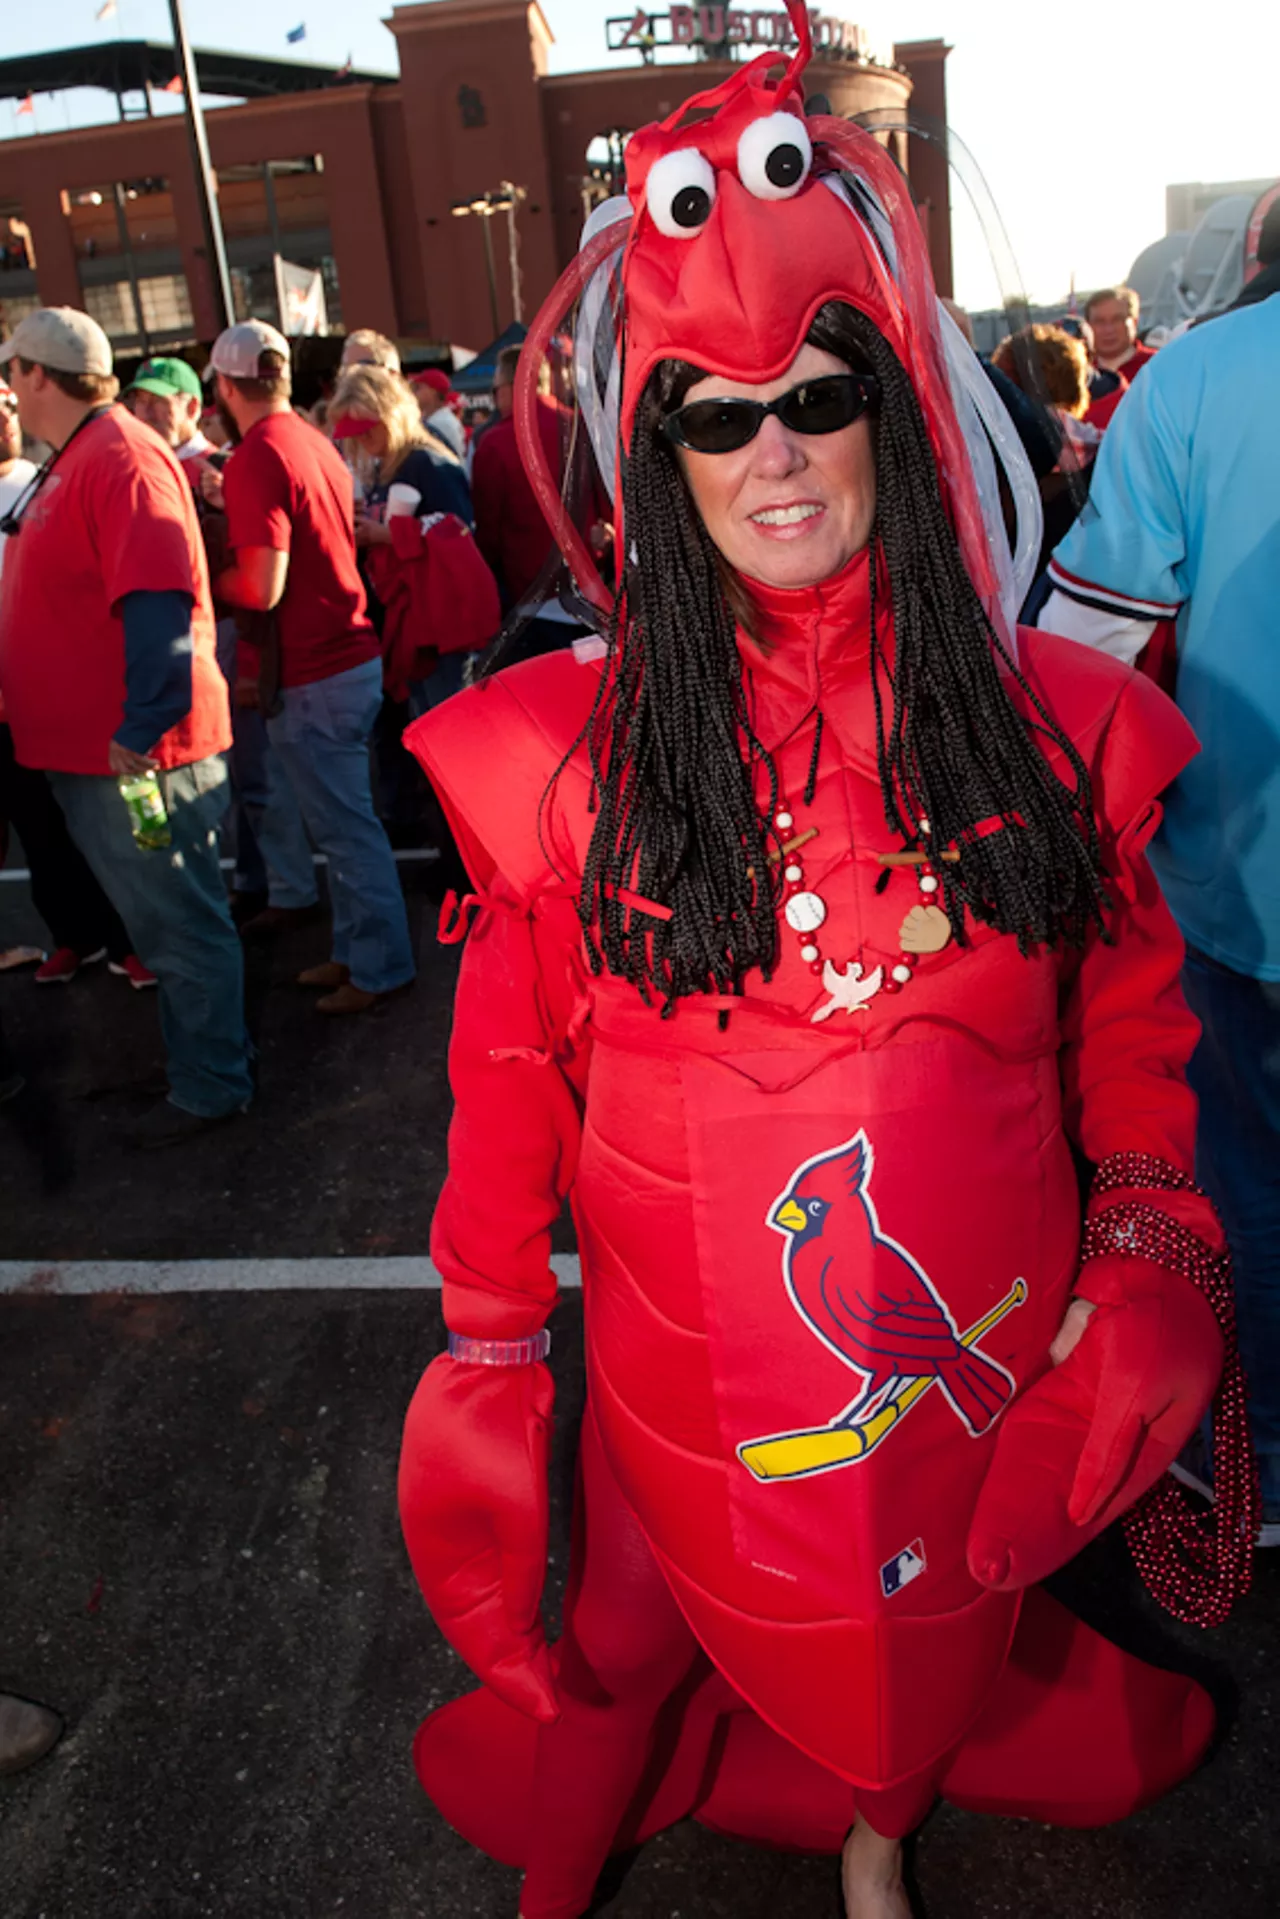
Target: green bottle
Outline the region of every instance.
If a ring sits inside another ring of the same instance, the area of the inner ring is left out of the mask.
[[[156,850],[170,846],[172,837],[161,789],[154,772],[138,776],[123,775],[118,782],[118,789],[129,811],[132,832],[136,845],[145,850]]]

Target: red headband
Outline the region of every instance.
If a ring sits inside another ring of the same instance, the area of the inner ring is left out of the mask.
[[[361,438],[373,431],[380,424],[376,419],[349,415],[342,415],[331,427],[332,434],[335,439]]]

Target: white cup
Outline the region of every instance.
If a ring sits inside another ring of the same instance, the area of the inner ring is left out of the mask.
[[[407,484],[394,482],[388,489],[386,509],[386,518],[416,515],[420,504],[421,495],[419,490]]]

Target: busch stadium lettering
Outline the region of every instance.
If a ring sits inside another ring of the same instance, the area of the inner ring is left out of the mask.
[[[722,5],[701,6],[674,6],[664,13],[650,13],[638,8],[632,16],[610,18],[606,23],[607,43],[611,50],[636,49],[648,55],[660,45],[718,48],[729,45],[782,47],[794,41],[786,12],[743,10]],[[815,51],[868,59],[867,36],[862,26],[809,10]]]

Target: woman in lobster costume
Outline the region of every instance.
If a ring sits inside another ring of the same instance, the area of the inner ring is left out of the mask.
[[[1207,1746],[1214,1715],[1200,1688],[1120,1654],[1034,1586],[1128,1508],[1140,1562],[1168,1605],[1211,1623],[1247,1574],[1252,1507],[1218,1221],[1190,1179],[1195,1113],[1182,1073],[1196,1033],[1177,988],[1182,946],[1143,857],[1163,789],[1196,749],[1185,723],[1154,688],[1104,657],[1011,625],[1016,601],[977,388],[942,324],[905,184],[874,139],[802,107],[808,18],[791,6],[801,50],[780,75],[769,55],[629,143],[626,201],[604,209],[525,347],[520,396],[529,417],[543,347],[577,300],[579,398],[615,497],[620,577],[602,660],[551,655],[485,681],[408,734],[449,812],[473,880],[452,1040],[450,1170],[432,1230],[450,1336],[410,1407],[401,1464],[401,1515],[416,1574],[438,1624],[485,1686],[427,1719],[415,1749],[421,1780],[458,1829],[525,1872],[521,1919],[578,1919],[609,1850],[687,1813],[763,1842],[839,1849],[853,1919],[901,1919],[900,1844],[940,1792],[957,1804],[1085,1825],[1120,1817],[1184,1777]],[[549,1234],[566,1197],[577,1221],[585,1299],[588,1395],[563,1638],[548,1650],[539,1619],[547,1540]],[[1157,1482],[1213,1395],[1226,1348],[1230,1391],[1218,1445],[1218,1537],[1201,1542]],[[604,598],[529,431],[524,452],[582,591]],[[1083,1233],[1074,1151],[1095,1169]]]

